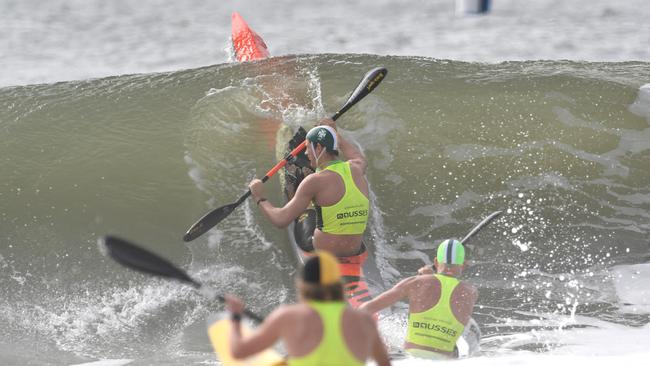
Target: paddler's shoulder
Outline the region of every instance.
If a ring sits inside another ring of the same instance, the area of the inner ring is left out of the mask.
[[[284,305],[274,311],[273,313],[277,312],[279,317],[298,317],[307,316],[315,312],[312,307],[305,303],[299,302],[301,303],[290,304]]]
[[[437,274],[420,274],[407,278],[403,280],[404,284],[403,286],[414,290],[420,290],[424,287],[428,287],[439,288],[442,283]],[[458,283],[462,284],[463,282]]]
[[[309,309],[302,304],[298,303],[299,304],[282,305],[271,312],[265,319],[261,327],[265,329],[270,329],[275,332],[279,332],[279,334],[286,334],[294,332],[298,330],[306,324],[313,322],[309,317],[308,313]],[[313,317],[316,319],[317,315],[312,309]]]
[[[438,283],[440,282],[437,277],[433,274],[418,274],[404,279],[400,282],[404,282],[405,285],[411,286],[416,285],[420,285],[424,283],[428,284],[433,283]]]
[[[354,175],[354,173],[355,173],[364,175],[366,172],[368,167],[368,163],[366,158],[364,157],[366,156],[361,155],[361,156],[351,159],[350,159],[346,161],[350,164],[350,168]]]
[[[265,323],[269,322],[274,323],[285,324],[289,324],[296,321],[300,321],[310,314],[314,312],[309,306],[303,303],[297,303],[295,304],[291,304],[283,305],[277,308],[268,315],[265,321]]]
[[[392,291],[396,291],[400,293],[404,296],[408,294],[413,290],[417,290],[424,285],[430,286],[429,283],[433,281],[430,277],[434,277],[430,275],[417,275],[415,276],[408,277],[401,280],[393,286]]]
[[[467,281],[460,281],[460,282],[457,288],[460,291],[466,296],[472,297],[472,298],[476,299],[478,296],[478,289],[471,283]]]
[[[321,170],[321,171],[307,175],[300,183],[300,188],[304,189],[308,189],[312,191],[315,190],[321,190],[323,185],[328,184],[329,178],[328,178],[330,174],[337,174],[333,172],[328,170]]]

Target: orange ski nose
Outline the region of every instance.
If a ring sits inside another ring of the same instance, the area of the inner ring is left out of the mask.
[[[232,29],[232,33],[235,34],[245,30],[248,26],[248,25],[238,12],[233,12],[232,15],[231,19]]]

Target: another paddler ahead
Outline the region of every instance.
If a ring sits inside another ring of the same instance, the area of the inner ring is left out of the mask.
[[[249,336],[244,338],[241,332],[240,321],[244,306],[241,300],[231,295],[226,295],[226,306],[232,314],[231,353],[236,358],[245,358],[273,346],[278,340],[282,340],[288,356],[288,365],[364,365],[367,359],[374,359],[378,366],[390,365],[389,356],[379,334],[375,321],[369,313],[350,308],[345,301],[338,263],[334,256],[324,251],[318,251],[306,261],[297,284],[299,303],[291,305],[283,305],[271,313],[257,329]]]
[[[313,242],[315,249],[328,251],[338,257],[348,257],[360,254],[363,235],[367,225],[369,214],[369,188],[365,177],[367,162],[360,150],[346,140],[337,132],[335,123],[331,118],[321,120],[320,125],[307,132],[307,155],[312,167],[316,169],[316,173],[308,175],[300,184],[293,198],[283,207],[274,207],[265,197],[262,181],[258,179],[251,180],[249,187],[253,197],[263,214],[277,227],[284,228],[303,213],[312,201],[317,211],[317,227],[314,233]],[[339,161],[339,151],[348,159]]]
[[[462,243],[457,240],[450,239],[444,241],[438,246],[437,253],[434,263],[437,273],[434,274],[431,266],[425,266],[418,271],[418,275],[404,279],[398,283],[391,289],[383,293],[372,300],[361,305],[360,308],[371,312],[377,312],[392,305],[405,298],[409,300],[409,315],[407,329],[407,334],[404,346],[405,350],[415,356],[429,358],[451,358],[456,357],[455,346],[458,339],[462,334],[471,317],[478,293],[475,287],[467,282],[458,280],[465,267],[465,251]]]

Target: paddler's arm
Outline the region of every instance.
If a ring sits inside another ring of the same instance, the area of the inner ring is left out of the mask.
[[[373,338],[374,338],[372,348],[372,357],[375,361],[378,366],[390,366],[391,364],[389,355],[385,345],[377,329],[374,319],[371,319],[374,331]]]
[[[361,151],[353,144],[348,141],[338,132],[335,121],[329,118],[325,118],[320,121],[320,125],[325,125],[329,126],[333,128],[337,131],[338,147],[340,152],[345,156],[350,163],[356,165],[362,170],[363,174],[366,174],[367,168],[367,161],[365,157]]]
[[[407,297],[409,292],[409,288],[414,281],[414,277],[409,277],[399,282],[392,288],[376,297],[376,298],[360,305],[360,309],[367,311],[371,313],[375,313],[383,309],[391,306],[397,302]]]
[[[255,178],[249,185],[253,198],[258,205],[261,211],[269,220],[275,226],[281,228],[287,227],[293,220],[300,216],[309,205],[317,190],[316,184],[317,184],[315,175],[312,174],[306,177],[300,184],[293,198],[283,207],[275,207],[265,198],[263,185],[261,180]]]
[[[283,308],[279,308],[269,315],[259,327],[255,330],[253,334],[245,338],[242,336],[240,320],[232,319],[232,325],[230,341],[231,354],[236,359],[242,359],[260,352],[272,346],[279,340],[283,323],[282,318],[284,312]],[[240,314],[244,311],[244,306],[240,299],[229,295],[225,295],[226,305],[232,314]]]

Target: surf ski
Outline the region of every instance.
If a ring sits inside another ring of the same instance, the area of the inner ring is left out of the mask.
[[[251,61],[263,59],[270,57],[270,54],[267,46],[263,39],[254,31],[253,31],[239,13],[233,12],[231,21],[232,27],[232,44],[236,59],[240,62]]]
[[[212,317],[208,321],[208,336],[215,352],[218,358],[224,366],[243,366],[247,365],[264,366],[273,366],[286,365],[285,358],[272,348],[267,349],[259,353],[244,359],[235,359],[232,355],[230,344],[230,339],[232,323],[228,312],[222,312]],[[252,332],[252,330],[245,322],[241,324],[243,337],[249,336]]]

